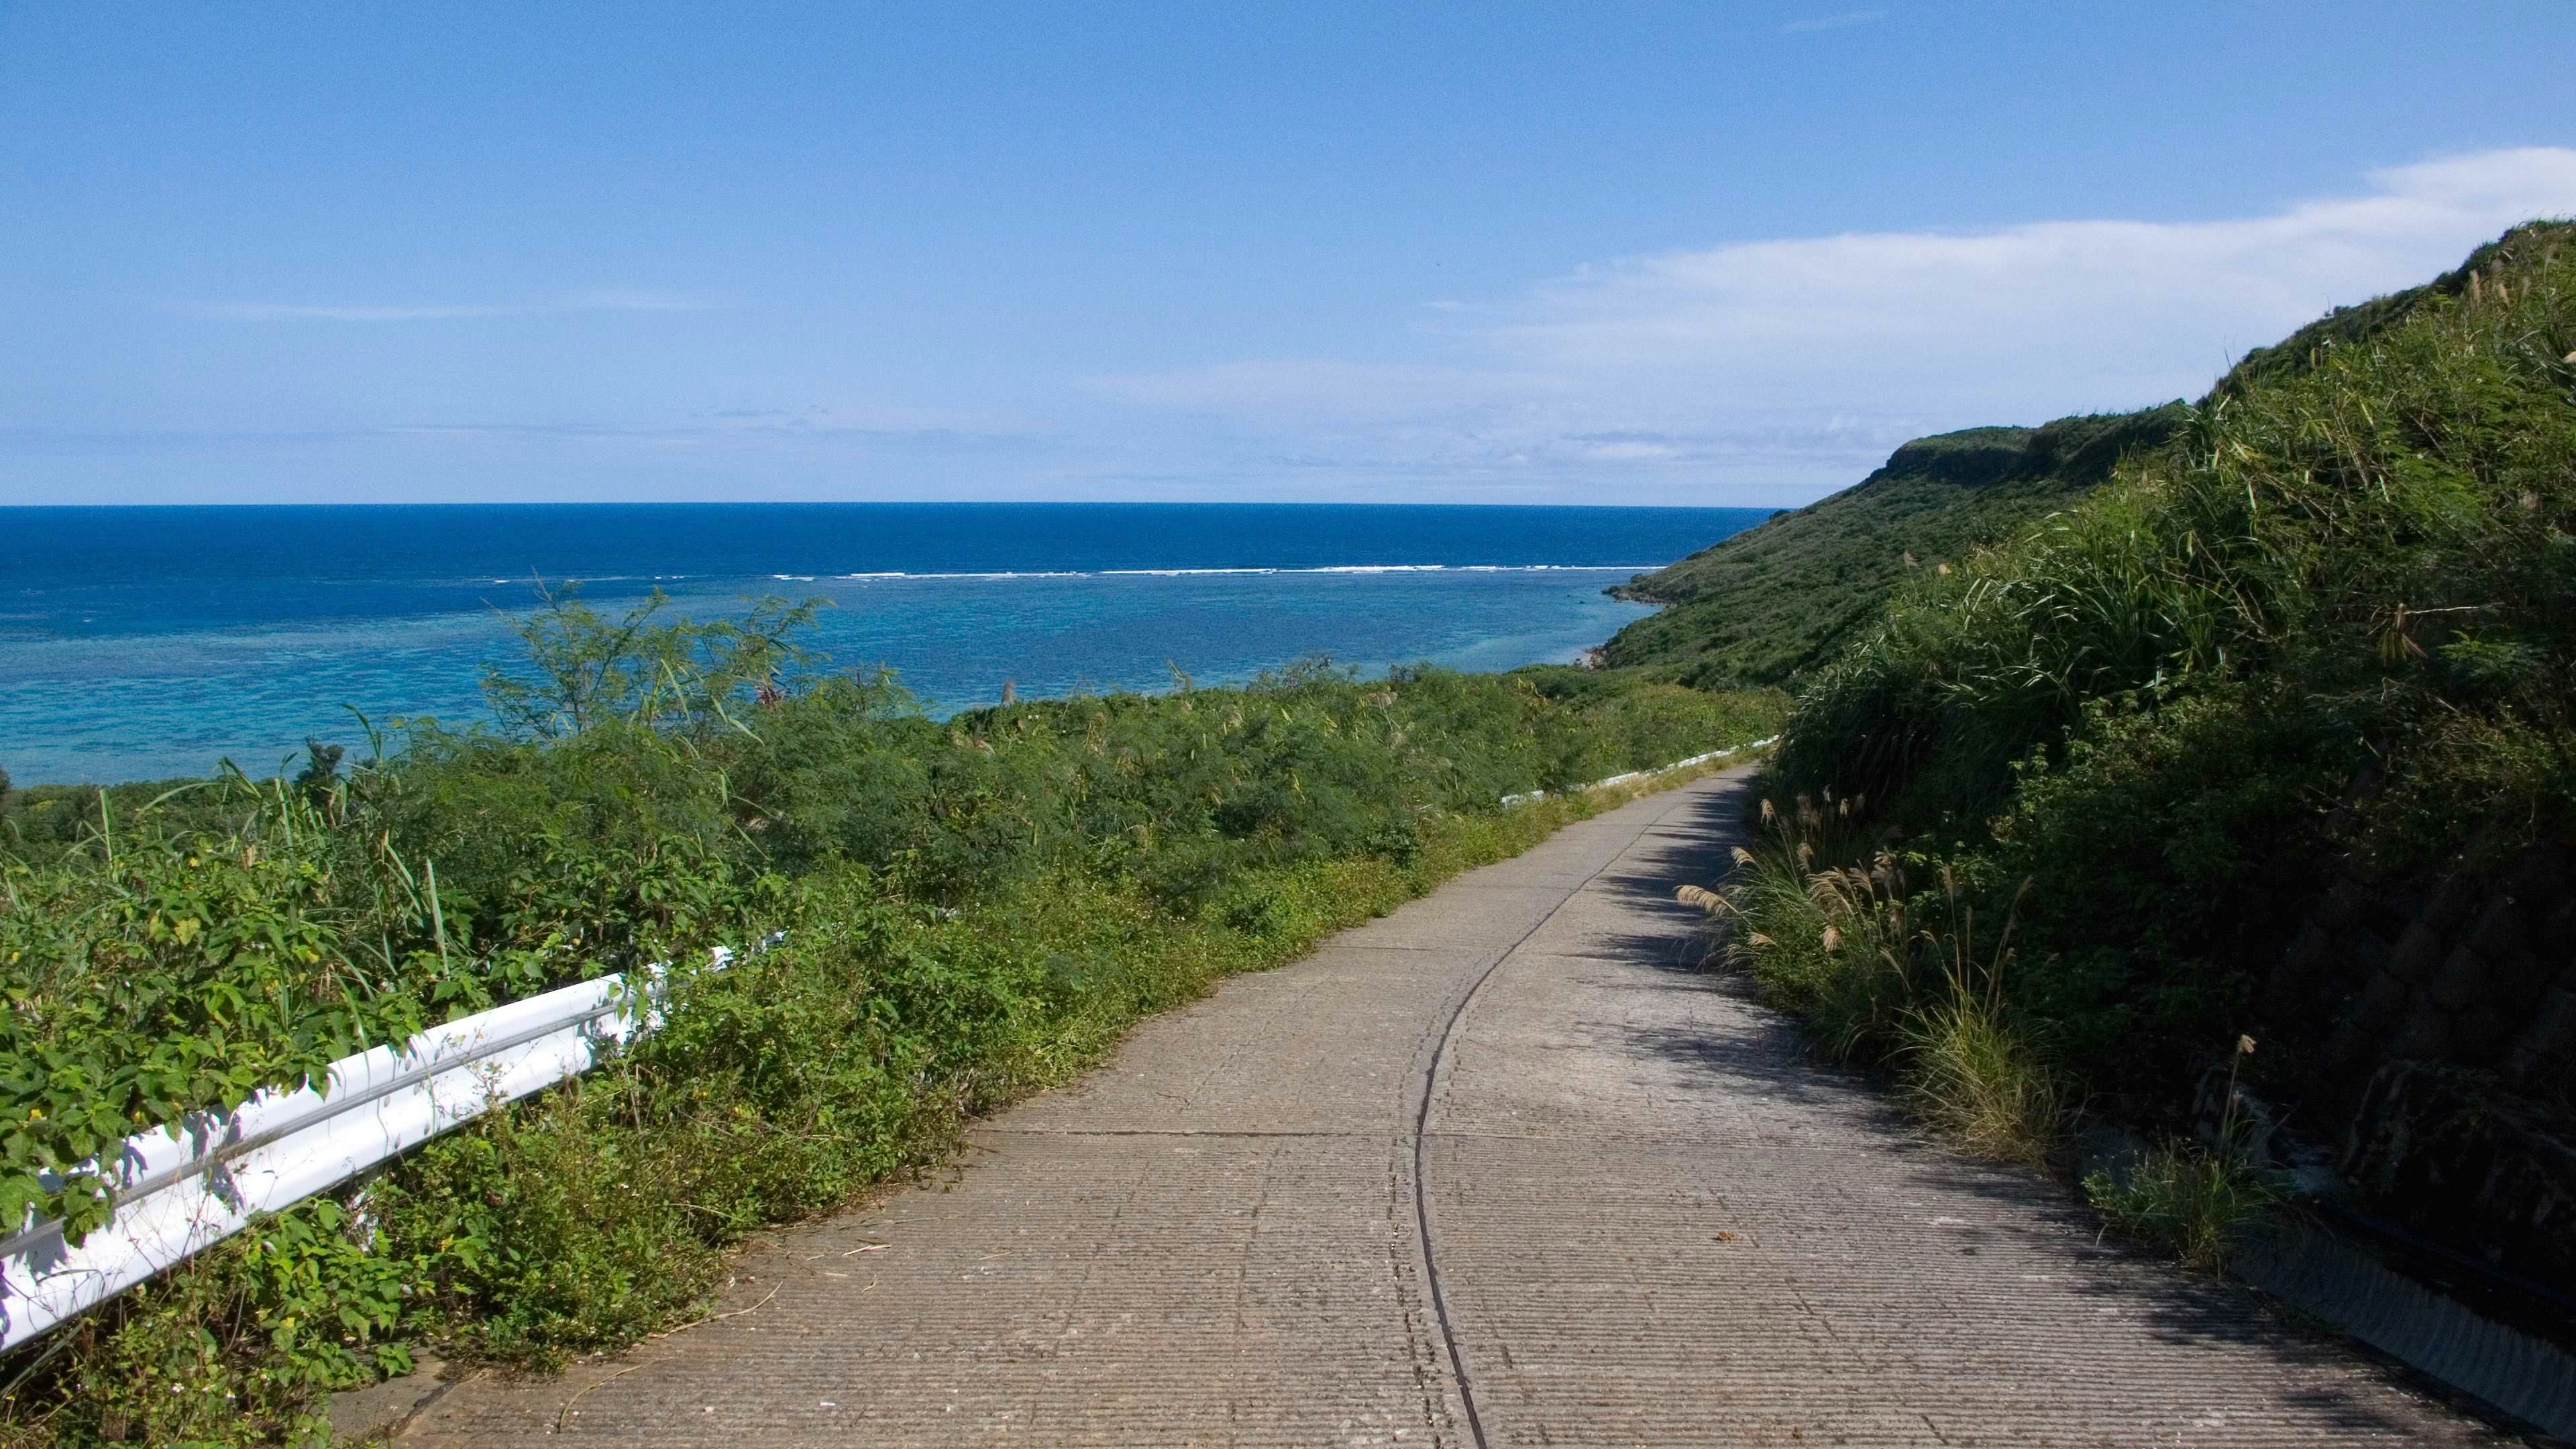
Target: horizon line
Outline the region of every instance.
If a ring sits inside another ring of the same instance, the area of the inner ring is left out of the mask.
[[[1089,499],[756,499],[615,499],[611,500],[407,500],[311,502],[228,501],[141,503],[25,503],[0,501],[0,511],[123,511],[233,509],[347,510],[421,508],[956,507],[1167,508],[1325,508],[1558,509],[1768,512],[1790,511],[1806,505],[1777,504],[1598,503],[1506,501],[1420,501]]]

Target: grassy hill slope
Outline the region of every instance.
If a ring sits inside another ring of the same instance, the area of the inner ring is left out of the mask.
[[[2012,536],[2024,525],[2104,483],[2123,454],[2160,445],[2179,431],[2190,412],[2178,403],[2132,413],[2069,417],[2037,427],[1980,427],[1910,441],[1860,484],[1739,534],[1614,590],[1622,596],[1670,606],[1625,628],[1604,647],[1606,663],[1650,667],[1671,678],[1706,688],[1784,684],[1823,664],[1879,617],[1909,571],[1907,556],[1926,568]],[[2481,246],[2459,267],[2424,284],[2331,312],[2273,345],[2252,351],[2215,385],[2203,405],[2241,395],[2249,386],[2310,368],[2331,350],[2357,345],[2398,326],[2433,298],[2456,298],[2505,259],[2507,238]]]
[[[2039,427],[1982,427],[1907,442],[1862,484],[1785,514],[1618,589],[1622,596],[1671,606],[1624,628],[1605,648],[1606,662],[1616,666],[1648,665],[1701,688],[1782,683],[1824,661],[1878,614],[1909,569],[1958,556],[2102,482],[2123,453],[2162,442],[2178,426],[2183,409],[2172,405],[2134,413],[2065,418]]]

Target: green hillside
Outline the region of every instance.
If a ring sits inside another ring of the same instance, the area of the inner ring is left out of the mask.
[[[2134,413],[2065,418],[2039,427],[1982,427],[1905,443],[1861,485],[1784,514],[1616,590],[1622,596],[1671,606],[1624,628],[1605,648],[1606,662],[1616,666],[1649,665],[1702,688],[1784,683],[1823,661],[1878,615],[1908,570],[1955,558],[2103,481],[2123,453],[2161,442],[2177,428],[2183,411],[2178,404]]]

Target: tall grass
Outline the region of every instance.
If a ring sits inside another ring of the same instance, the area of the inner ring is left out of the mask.
[[[2259,983],[2336,860],[2361,860],[2374,875],[2456,868],[2463,841],[2499,853],[2576,832],[2576,572],[2576,225],[2519,227],[2440,283],[2324,327],[2223,382],[2164,446],[2131,456],[2101,490],[1914,589],[1803,693],[1776,759],[1787,791],[1852,790],[1875,802],[1873,826],[1906,831],[1910,850],[1955,872],[1965,893],[1999,917],[2022,880],[2036,881],[2023,920],[2026,959],[2003,998],[2026,1021],[2046,1021],[2089,1092],[2134,1115],[2155,1113],[2246,1022],[2287,1038],[2294,1023],[2254,1021]]]
[[[2178,1139],[2170,1139],[2117,1172],[2100,1171],[2087,1175],[2083,1184],[2087,1201],[2101,1215],[2106,1227],[2122,1236],[2168,1249],[2186,1266],[2213,1273],[2223,1273],[2248,1234],[2272,1218],[2285,1202],[2285,1194],[2262,1174],[2232,1156]]]
[[[1726,959],[1749,972],[1770,1001],[1805,1018],[1819,1050],[1835,1059],[1884,1061],[1893,1067],[1903,1098],[1917,1118],[1977,1157],[2036,1166],[2047,1162],[2069,1115],[2062,1077],[2003,994],[2014,926],[2011,912],[1991,948],[1979,947],[1975,909],[1946,872],[1935,892],[1912,891],[1901,858],[1883,845],[1870,847],[1856,822],[1861,802],[1848,797],[1830,806],[1802,795],[1788,811],[1763,800],[1757,847],[1737,849],[1735,875],[1716,888],[1683,886],[1679,898],[1704,910],[1726,934]],[[1870,848],[1866,865],[1829,864]]]
[[[1766,799],[1761,806],[1766,825],[1752,850],[1738,850],[1739,881],[1702,900],[1713,906],[1732,905],[1746,926],[1727,947],[1731,961],[1751,971],[1773,998],[1811,1020],[1827,1053],[1842,1059],[1878,1049],[1913,1002],[1915,936],[1900,867],[1882,850],[1870,869],[1828,867],[1825,862],[1846,858],[1856,843],[1849,798],[1828,806],[1803,795],[1785,812]]]
[[[1805,697],[1780,759],[1790,780],[1809,786],[1828,779],[1894,804],[1917,787],[1989,806],[2010,789],[2012,764],[2036,748],[2054,750],[2089,698],[2251,673],[2298,671],[2327,686],[2462,685],[2485,664],[2490,681],[2537,705],[2570,638],[2562,543],[2576,517],[2576,418],[2564,404],[2576,341],[2576,243],[2566,225],[2533,225],[2499,243],[2485,284],[2426,299],[2389,330],[2212,395],[2173,443],[2131,460],[2112,485],[2007,545],[1970,556],[1950,578],[1897,608],[1877,633],[1838,662]]]
[[[1874,802],[1864,823],[1802,806],[1726,890],[1741,955],[1772,997],[1808,1016],[1827,1049],[1889,1061],[1917,1112],[1987,1154],[2029,1161],[2072,1097],[2141,1125],[2178,1122],[2193,1079],[2246,1027],[2310,1051],[2266,1058],[2277,1091],[2318,1079],[2316,1018],[2367,983],[2359,975],[2286,1003],[2260,991],[2297,924],[2338,870],[2408,886],[2545,843],[2576,850],[2576,225],[2554,221],[2516,228],[2435,283],[2332,318],[2249,360],[2184,417],[2170,441],[2126,459],[2099,491],[1905,589],[1874,629],[1811,679],[1775,757],[1779,790],[1823,796],[1827,784]],[[2272,1191],[2221,1145],[2171,1145],[2090,1191],[2109,1222],[2213,1266]],[[1967,971],[1970,907],[2017,923],[2017,946]],[[1899,865],[1942,884],[1909,895]]]
[[[1665,569],[1641,577],[1621,591],[1670,606],[1624,627],[1604,648],[1611,663],[1648,667],[1701,686],[1786,685],[1829,662],[1850,640],[1867,633],[1891,596],[1983,543],[2011,536],[2032,520],[2101,484],[2124,455],[2160,444],[2180,426],[2182,407],[2171,404],[2134,413],[2064,418],[2037,428],[1982,427],[1910,441],[1859,485],[1805,508],[1786,512]]]
[[[1959,899],[1955,878],[1944,872],[1944,903],[1949,932],[1925,932],[1921,946],[1940,970],[1940,987],[1909,1012],[1899,1029],[1905,1090],[1917,1113],[1975,1156],[2035,1167],[2044,1165],[2069,1117],[2060,1074],[2039,1049],[2028,1026],[2009,1009],[2004,993],[2015,920],[2030,883],[2026,880],[1989,955],[1979,955],[1974,906]]]
[[[2187,1266],[2214,1273],[2223,1272],[2246,1236],[2272,1218],[2288,1197],[2274,1177],[2248,1160],[2236,1082],[2245,1057],[2254,1051],[2253,1038],[2240,1036],[2230,1063],[2217,1141],[2209,1146],[2173,1137],[2138,1158],[2088,1173],[2082,1183],[2086,1197],[2110,1229],[2130,1238],[2167,1247]]]

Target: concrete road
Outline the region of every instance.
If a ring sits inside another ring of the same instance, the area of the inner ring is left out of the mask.
[[[601,1445],[1057,1445],[2310,1444],[2495,1442],[2495,1438],[2338,1344],[2297,1330],[2245,1294],[2109,1244],[2055,1186],[1965,1161],[1917,1138],[1868,1085],[1802,1058],[1791,1025],[1693,964],[1695,917],[1672,904],[1673,886],[1720,876],[1742,812],[1740,773],[1630,804],[1333,941],[1294,967],[1231,981],[1207,1000],[1145,1024],[1100,1072],[987,1121],[953,1173],[750,1253],[723,1319],[545,1382],[459,1384],[415,1420],[405,1445],[521,1445],[553,1433]]]

